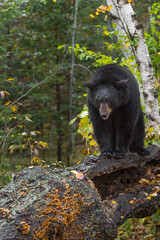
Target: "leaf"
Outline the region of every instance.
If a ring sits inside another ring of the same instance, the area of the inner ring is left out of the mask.
[[[40,141],[39,140],[39,145],[43,146],[44,148],[48,148],[48,144],[46,142]]]
[[[83,149],[83,155],[87,155],[88,152],[87,149]]]
[[[30,116],[26,115],[25,118],[26,120],[32,122],[32,119],[31,121]]]
[[[146,198],[147,199],[149,199],[150,200],[152,196],[150,193]]]
[[[104,19],[105,22],[108,16],[106,15]]]
[[[117,26],[118,25],[114,23],[112,24],[113,28],[116,28]]]
[[[8,101],[4,104],[7,106],[12,102],[10,101]]]
[[[77,117],[77,116],[69,122],[69,125],[71,125],[76,121]]]
[[[126,44],[125,42],[125,47],[129,47],[130,45],[130,43],[128,41]]]
[[[61,45],[57,47],[58,50],[64,48],[64,45]]]
[[[109,11],[112,9],[112,5],[108,6],[110,7],[106,7],[106,10]]]
[[[18,111],[18,107],[13,105],[10,106],[10,107],[12,111],[16,113]]]
[[[149,127],[149,131],[148,129],[149,133],[153,132],[154,128],[153,130],[153,127]]]
[[[84,178],[84,175],[81,171],[80,173],[75,170],[72,170],[70,171],[76,175],[76,179],[81,180]]]
[[[6,91],[3,91],[5,94],[10,95],[10,93]]]
[[[105,36],[106,35],[109,35],[109,32],[108,31],[104,31]]]
[[[98,7],[97,10],[99,12],[105,13],[106,11],[106,6],[102,5]]]
[[[75,170],[71,170],[72,173],[76,174],[79,173]]]
[[[117,202],[113,200],[112,202],[113,204],[117,204]]]
[[[90,17],[92,18],[96,17],[92,14],[90,14]]]
[[[139,183],[143,183],[148,184],[149,182],[149,180],[143,178],[142,177],[140,181],[139,179]]]

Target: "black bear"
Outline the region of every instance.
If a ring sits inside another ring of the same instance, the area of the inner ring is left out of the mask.
[[[98,69],[93,75],[90,82],[84,84],[88,87],[88,93],[87,100],[89,113],[89,117],[93,125],[95,135],[100,148],[101,155],[110,155],[114,154],[119,155],[125,155],[128,151],[132,152],[136,152],[142,155],[148,155],[149,153],[144,147],[144,143],[145,131],[143,113],[141,109],[139,88],[136,80],[133,74],[129,70],[124,67],[120,66],[116,64],[108,64]]]

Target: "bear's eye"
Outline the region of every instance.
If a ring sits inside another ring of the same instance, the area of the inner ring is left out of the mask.
[[[111,101],[111,99],[106,99],[106,103],[108,103],[108,105]]]

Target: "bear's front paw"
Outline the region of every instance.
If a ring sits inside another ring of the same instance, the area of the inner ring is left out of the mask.
[[[138,149],[137,151],[139,155],[146,156],[151,155],[150,151],[146,150],[148,149],[143,148],[142,149]]]
[[[109,158],[113,157],[113,152],[109,151],[103,151],[105,152],[101,152],[100,157],[104,157],[105,156]]]

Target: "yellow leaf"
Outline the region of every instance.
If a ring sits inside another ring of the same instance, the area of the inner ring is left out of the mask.
[[[130,43],[128,41],[126,44],[125,42],[125,47],[129,47],[130,45]]]
[[[149,180],[143,178],[142,177],[140,181],[139,179],[139,183],[143,183],[148,184],[149,182]]]
[[[149,194],[148,197],[145,198],[150,200],[152,196],[152,194]]]
[[[92,18],[96,17],[92,14],[90,14],[90,17]]]
[[[44,148],[48,148],[48,144],[46,142],[40,141],[39,140],[39,145],[43,146]]]
[[[95,140],[93,138],[89,143],[90,146],[96,146],[97,144]]]
[[[78,165],[83,161],[80,161],[76,164]]]
[[[117,202],[113,200],[112,202],[113,204],[117,204]]]
[[[153,127],[149,127],[149,130],[148,130],[150,133],[153,132],[154,128],[153,130]]]
[[[7,106],[12,102],[10,101],[9,101],[4,104]]]
[[[95,12],[96,15],[99,15],[99,12]]]
[[[160,55],[160,52],[158,52],[158,55]]]
[[[108,16],[106,15],[104,19],[105,22]]]
[[[55,2],[56,4],[56,0],[52,0]]]
[[[5,94],[10,95],[10,93],[5,91],[3,91]]]
[[[12,138],[14,138],[14,135],[11,135]]]
[[[83,155],[87,155],[88,152],[87,149],[84,149],[83,151]]]
[[[106,10],[109,11],[111,10],[112,6],[111,4],[109,7],[106,7]]]
[[[105,36],[106,35],[109,35],[109,32],[108,31],[104,31]]]
[[[6,80],[10,81],[14,80],[14,78],[9,78]]]
[[[76,175],[78,172],[76,170],[72,170],[70,171]]]
[[[98,7],[97,10],[99,12],[105,13],[106,11],[106,6],[102,5]]]
[[[125,216],[121,216],[122,220],[124,217]]]
[[[12,105],[10,107],[13,112],[17,112],[18,110],[18,108],[16,106]]]

